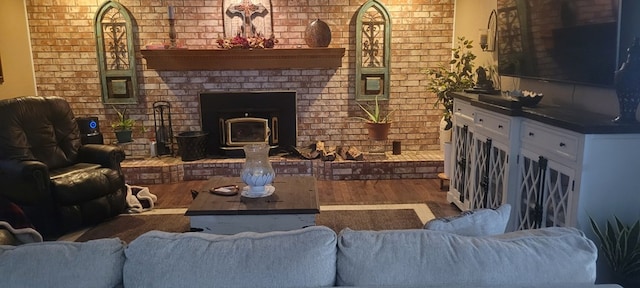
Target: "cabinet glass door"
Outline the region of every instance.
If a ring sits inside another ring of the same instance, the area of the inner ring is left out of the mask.
[[[487,194],[489,193],[487,184],[488,182],[489,159],[491,143],[491,139],[487,139],[480,136],[481,138],[474,137],[473,142],[473,147],[475,148],[472,152],[471,166],[472,176],[471,178],[473,194],[471,198],[470,209],[486,208]]]
[[[453,135],[454,143],[455,167],[451,183],[452,188],[459,193],[459,201],[462,203],[466,203],[470,199],[472,182],[470,178],[471,158],[473,147],[473,132],[469,130],[467,125],[459,126],[455,124],[453,128],[454,137]]]
[[[569,215],[571,199],[572,195],[575,171],[569,168],[549,160],[545,174],[545,191],[543,207],[542,222],[545,227],[560,226],[573,226],[570,222]]]
[[[517,209],[517,230],[556,226],[570,226],[568,215],[570,210],[569,203],[572,203],[570,198],[572,195],[575,171],[558,163],[549,160],[544,157],[536,155],[527,151],[522,151],[518,166],[519,167],[520,199]]]
[[[508,148],[501,144],[479,134],[476,134],[474,139],[472,163],[472,171],[473,175],[472,179],[473,187],[471,190],[473,192],[471,204],[471,209],[489,208],[493,209],[497,208],[502,204],[507,191],[508,173]]]
[[[489,183],[488,181],[489,193],[487,199],[487,208],[496,209],[504,203],[508,191],[509,163],[509,158],[508,147],[504,147],[498,142],[494,142],[491,151],[491,156],[489,159],[490,162],[488,174]]]
[[[517,230],[540,228],[541,205],[538,204],[543,194],[541,184],[543,171],[540,168],[539,159],[535,156],[528,156],[523,153],[519,161],[518,169],[519,173],[520,200],[516,208],[517,210]]]

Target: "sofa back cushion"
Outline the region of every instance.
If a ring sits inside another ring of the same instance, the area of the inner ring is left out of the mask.
[[[142,235],[130,243],[125,252],[127,258],[124,267],[124,287],[313,287],[332,286],[335,282],[337,239],[335,232],[329,228],[316,226],[292,231],[260,233],[246,232],[233,235],[218,235],[203,233],[171,233],[152,231]]]
[[[432,219],[424,225],[424,229],[442,231],[453,233],[466,236],[486,236],[504,234],[510,217],[511,208],[510,204],[504,204],[496,209],[483,209],[467,210],[456,216]]]
[[[440,231],[422,230],[382,231],[354,231],[346,229],[341,232],[338,239],[337,284],[345,286],[423,286],[427,283],[434,286],[440,285],[463,286],[496,286],[501,285],[546,287],[545,285],[566,283],[585,284],[593,284],[595,280],[597,251],[596,246],[578,230],[570,228],[546,228],[538,230],[518,231],[495,236],[479,237],[464,236]]]
[[[2,278],[0,286],[5,288],[18,287],[117,287],[122,285],[122,270],[125,259],[123,242],[116,238],[95,240],[82,243],[77,242],[53,241],[34,243],[17,246],[0,246],[0,274]]]
[[[0,107],[0,155],[0,159],[29,160],[35,160],[45,163],[50,170],[70,165],[76,162],[81,142],[78,127],[69,104],[63,97],[49,97],[29,96],[0,100]]]

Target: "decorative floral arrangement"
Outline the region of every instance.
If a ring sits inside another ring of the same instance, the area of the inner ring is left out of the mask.
[[[239,34],[232,38],[218,38],[217,43],[220,48],[227,49],[242,48],[240,49],[263,48],[273,48],[278,41],[273,34],[270,38],[266,38],[259,34],[254,37],[244,37]]]

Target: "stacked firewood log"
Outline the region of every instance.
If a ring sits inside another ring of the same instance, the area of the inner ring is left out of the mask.
[[[364,155],[357,147],[353,146],[326,146],[323,141],[317,141],[316,143],[312,144],[305,148],[296,147],[296,150],[301,157],[308,159],[315,159],[319,158],[324,161],[334,161],[338,155],[345,160],[351,160],[360,161],[364,160]]]

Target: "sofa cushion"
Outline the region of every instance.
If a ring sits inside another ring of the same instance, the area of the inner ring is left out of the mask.
[[[125,252],[127,258],[124,267],[124,287],[312,287],[331,286],[335,283],[337,238],[334,231],[326,227],[317,226],[291,231],[283,231],[263,233],[246,232],[233,235],[218,235],[203,233],[170,233],[155,231],[147,232],[130,243]]]
[[[595,263],[597,256],[596,246],[578,230],[571,228],[546,228],[538,230],[518,231],[496,236],[478,237],[464,236],[445,232],[418,229],[397,231],[354,231],[346,229],[341,232],[338,239],[337,284],[345,286],[399,286],[450,285],[454,287],[461,286],[518,286],[536,285],[542,287],[553,284],[569,283],[576,284],[593,284],[595,280]]]
[[[116,287],[122,284],[122,269],[125,260],[123,243],[118,239],[101,239],[80,243],[74,242],[56,241],[34,243],[17,246],[0,245],[0,275],[2,275],[1,286],[5,288],[12,287]]]
[[[425,224],[424,228],[430,230],[444,231],[461,235],[470,236],[485,236],[503,234],[505,231],[510,217],[511,207],[509,204],[504,204],[496,209],[480,209],[465,211],[458,216],[432,219]]]

